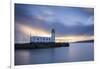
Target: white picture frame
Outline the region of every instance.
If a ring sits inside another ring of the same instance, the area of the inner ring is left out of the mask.
[[[77,1],[71,0],[69,1],[65,0],[67,1],[63,1],[57,0],[59,1],[54,0],[53,2],[53,0],[49,1],[44,0],[42,1],[41,1],[37,0],[39,1],[35,0],[12,0],[11,3],[11,15],[10,13],[11,17],[11,25],[10,23],[11,27],[11,43],[10,41],[11,45],[11,49],[10,47],[11,50],[10,55],[11,53],[10,59],[11,57],[10,64],[11,68],[14,69],[14,68],[17,69],[26,69],[31,68],[29,69],[37,68],[35,69],[46,68],[50,68],[48,67],[53,68],[53,65],[55,69],[56,68],[60,69],[62,67],[66,68],[66,66],[67,64],[68,67],[67,68],[72,68],[70,67],[69,66],[76,64],[74,65],[78,65],[76,66],[77,68],[79,64],[80,66],[84,66],[83,64],[88,64],[88,63],[92,64],[95,62],[87,62],[79,63],[81,62],[73,63],[58,63],[56,64],[57,63],[53,64],[48,65],[50,64],[46,64],[40,65],[42,64],[38,65],[29,65],[15,66],[14,63],[14,45],[13,47],[14,43],[14,31],[13,33],[14,29],[14,5],[15,3],[19,3],[22,4],[20,3],[27,4],[31,4],[44,5],[48,5],[63,6],[69,6],[80,7],[84,7],[95,8],[95,6],[94,1],[91,1],[89,0],[89,2],[82,0],[84,1],[79,0]],[[62,66],[59,66],[60,65]],[[86,66],[88,65],[85,65]]]

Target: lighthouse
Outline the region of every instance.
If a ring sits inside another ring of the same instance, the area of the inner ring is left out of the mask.
[[[47,37],[37,36],[30,36],[30,43],[38,43],[36,42],[41,43],[46,43],[51,42],[55,42],[55,30],[53,28],[51,31],[51,37]]]
[[[55,42],[55,31],[56,30],[52,29],[51,34],[51,42]]]

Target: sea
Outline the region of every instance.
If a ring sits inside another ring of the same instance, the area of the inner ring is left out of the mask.
[[[38,49],[19,49],[15,50],[15,57],[14,55],[15,59],[15,65],[25,65],[36,64],[40,64],[55,63],[62,63],[73,62],[92,61],[94,60],[94,43],[92,42],[83,42],[81,43],[70,43],[70,46],[68,47],[62,47],[52,48]]]

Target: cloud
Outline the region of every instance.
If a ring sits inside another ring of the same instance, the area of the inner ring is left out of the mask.
[[[87,13],[89,13],[91,15],[95,14],[94,13],[94,8],[84,8],[83,10]]]
[[[90,16],[87,20],[86,24],[87,22],[87,25],[92,24],[94,24],[94,16]]]
[[[92,8],[80,8],[76,7],[78,8],[72,7],[64,7],[46,6],[32,5],[20,4],[16,4],[15,7],[15,39],[16,37],[15,41],[23,41],[24,36],[27,39],[26,37],[29,37],[29,34],[28,36],[26,35],[29,31],[29,33],[34,33],[34,35],[38,35],[42,34],[41,35],[49,33],[50,34],[52,28],[54,28],[56,32],[56,36],[58,37],[69,36],[73,36],[82,35],[93,36],[94,34],[94,9]],[[35,34],[36,30],[39,33]],[[21,29],[24,28],[23,30]]]

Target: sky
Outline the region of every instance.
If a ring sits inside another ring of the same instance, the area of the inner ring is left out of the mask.
[[[14,13],[15,19],[15,43],[18,43],[29,42],[30,36],[41,36],[50,37],[51,33],[51,29],[54,28],[56,33],[56,41],[60,42],[60,41],[64,42],[65,41],[72,42],[77,41],[88,40],[95,39],[93,38],[94,34],[94,10],[93,8],[79,7],[74,7],[62,6],[58,6],[42,5],[26,4],[15,4],[15,15]]]

